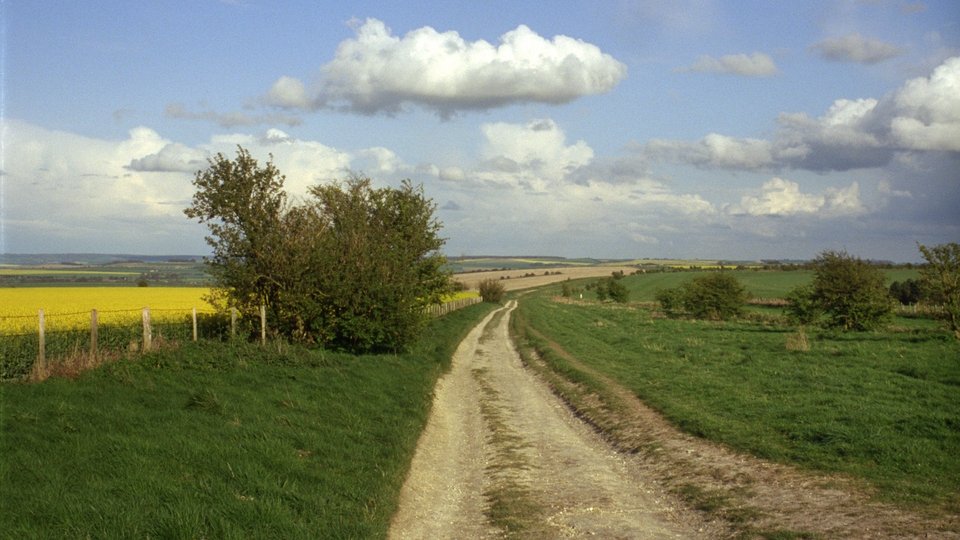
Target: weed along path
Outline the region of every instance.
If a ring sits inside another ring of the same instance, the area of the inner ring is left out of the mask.
[[[643,478],[568,410],[535,375],[525,369],[508,336],[508,321],[514,302],[490,315],[471,331],[456,352],[450,372],[438,382],[432,413],[418,446],[389,534],[390,538],[485,538],[498,537],[547,538],[594,536],[600,538],[693,538],[713,536],[703,529],[698,517],[680,509],[671,498]]]

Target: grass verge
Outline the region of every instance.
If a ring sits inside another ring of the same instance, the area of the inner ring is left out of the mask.
[[[879,499],[951,513],[960,512],[960,461],[960,402],[956,398],[960,382],[960,344],[944,333],[930,328],[907,328],[881,333],[832,334],[810,331],[809,350],[788,350],[787,342],[794,329],[758,322],[711,323],[657,319],[644,310],[591,304],[561,304],[550,301],[547,291],[524,297],[515,315],[556,342],[588,367],[619,382],[683,430],[774,461],[799,465],[809,469],[850,474],[874,485]],[[551,367],[557,367],[568,380],[597,390],[599,383],[554,358]]]
[[[384,538],[418,438],[428,416],[435,379],[446,370],[457,343],[493,306],[481,303],[433,321],[416,348],[403,355],[351,356],[280,345],[200,343],[107,365],[70,380],[54,378],[39,384],[3,383],[0,387],[0,518],[5,536],[20,538],[61,537]]]

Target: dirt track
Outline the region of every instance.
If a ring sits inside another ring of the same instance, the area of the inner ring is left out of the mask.
[[[695,514],[679,510],[675,502],[642,477],[571,413],[541,381],[524,368],[510,341],[507,328],[509,314],[515,303],[486,317],[458,347],[451,370],[438,384],[431,418],[420,442],[389,534],[390,538],[500,538],[506,533],[528,538],[548,538],[594,536],[604,538],[693,538],[711,536]]]
[[[390,531],[389,538],[555,538],[592,536],[600,538],[692,538],[767,537],[762,531],[827,538],[960,538],[960,517],[929,518],[871,500],[868,493],[851,479],[810,473],[738,453],[680,432],[624,388],[598,373],[591,374],[609,386],[625,407],[608,411],[601,400],[581,414],[608,433],[606,442],[574,415],[535,374],[523,365],[508,335],[508,317],[515,305],[512,301],[476,326],[456,351],[450,372],[439,381],[430,418],[418,446]],[[695,507],[722,501],[721,509],[697,513],[669,494],[693,490]],[[573,393],[581,391],[575,383],[553,381]],[[529,365],[537,370],[546,369],[541,359],[532,358]],[[582,370],[593,372],[571,356],[568,360]],[[598,396],[583,394],[590,401]]]

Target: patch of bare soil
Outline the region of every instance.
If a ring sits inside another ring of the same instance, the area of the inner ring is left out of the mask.
[[[454,279],[462,283],[470,290],[477,290],[481,281],[488,279],[494,279],[501,280],[506,290],[510,291],[531,288],[559,282],[569,279],[577,279],[595,277],[609,277],[613,272],[621,271],[628,275],[634,272],[637,268],[626,266],[574,266],[552,268],[543,270],[531,269],[473,272],[453,275]],[[533,276],[525,276],[532,273],[538,274]]]
[[[468,335],[456,352],[451,371],[439,381],[431,416],[420,440],[389,534],[389,538],[556,538],[594,536],[600,538],[709,538],[721,535],[725,530],[703,521],[698,513],[689,511],[621,453],[614,451],[595,431],[574,416],[550,388],[523,365],[509,338],[507,323],[515,303],[490,315]]]
[[[893,539],[898,538],[960,538],[960,516],[933,518],[916,514],[892,505],[874,502],[863,485],[845,477],[814,474],[755,458],[680,432],[626,388],[581,363],[543,335],[539,335],[556,354],[561,354],[571,365],[601,382],[609,391],[605,399],[549,371],[535,353],[525,355],[531,366],[547,373],[556,392],[562,395],[622,453],[634,455],[628,463],[637,473],[656,480],[664,488],[679,494],[707,515],[729,523],[731,534],[748,537]]]

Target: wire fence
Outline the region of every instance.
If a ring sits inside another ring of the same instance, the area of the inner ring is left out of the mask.
[[[78,372],[109,360],[136,355],[151,350],[202,339],[220,341],[236,338],[266,341],[268,325],[266,309],[262,306],[258,315],[245,316],[235,310],[219,312],[208,309],[152,309],[46,313],[40,309],[37,315],[0,316],[0,380],[43,379],[54,373],[67,374]],[[435,318],[480,302],[481,298],[463,298],[427,307],[426,314]]]

